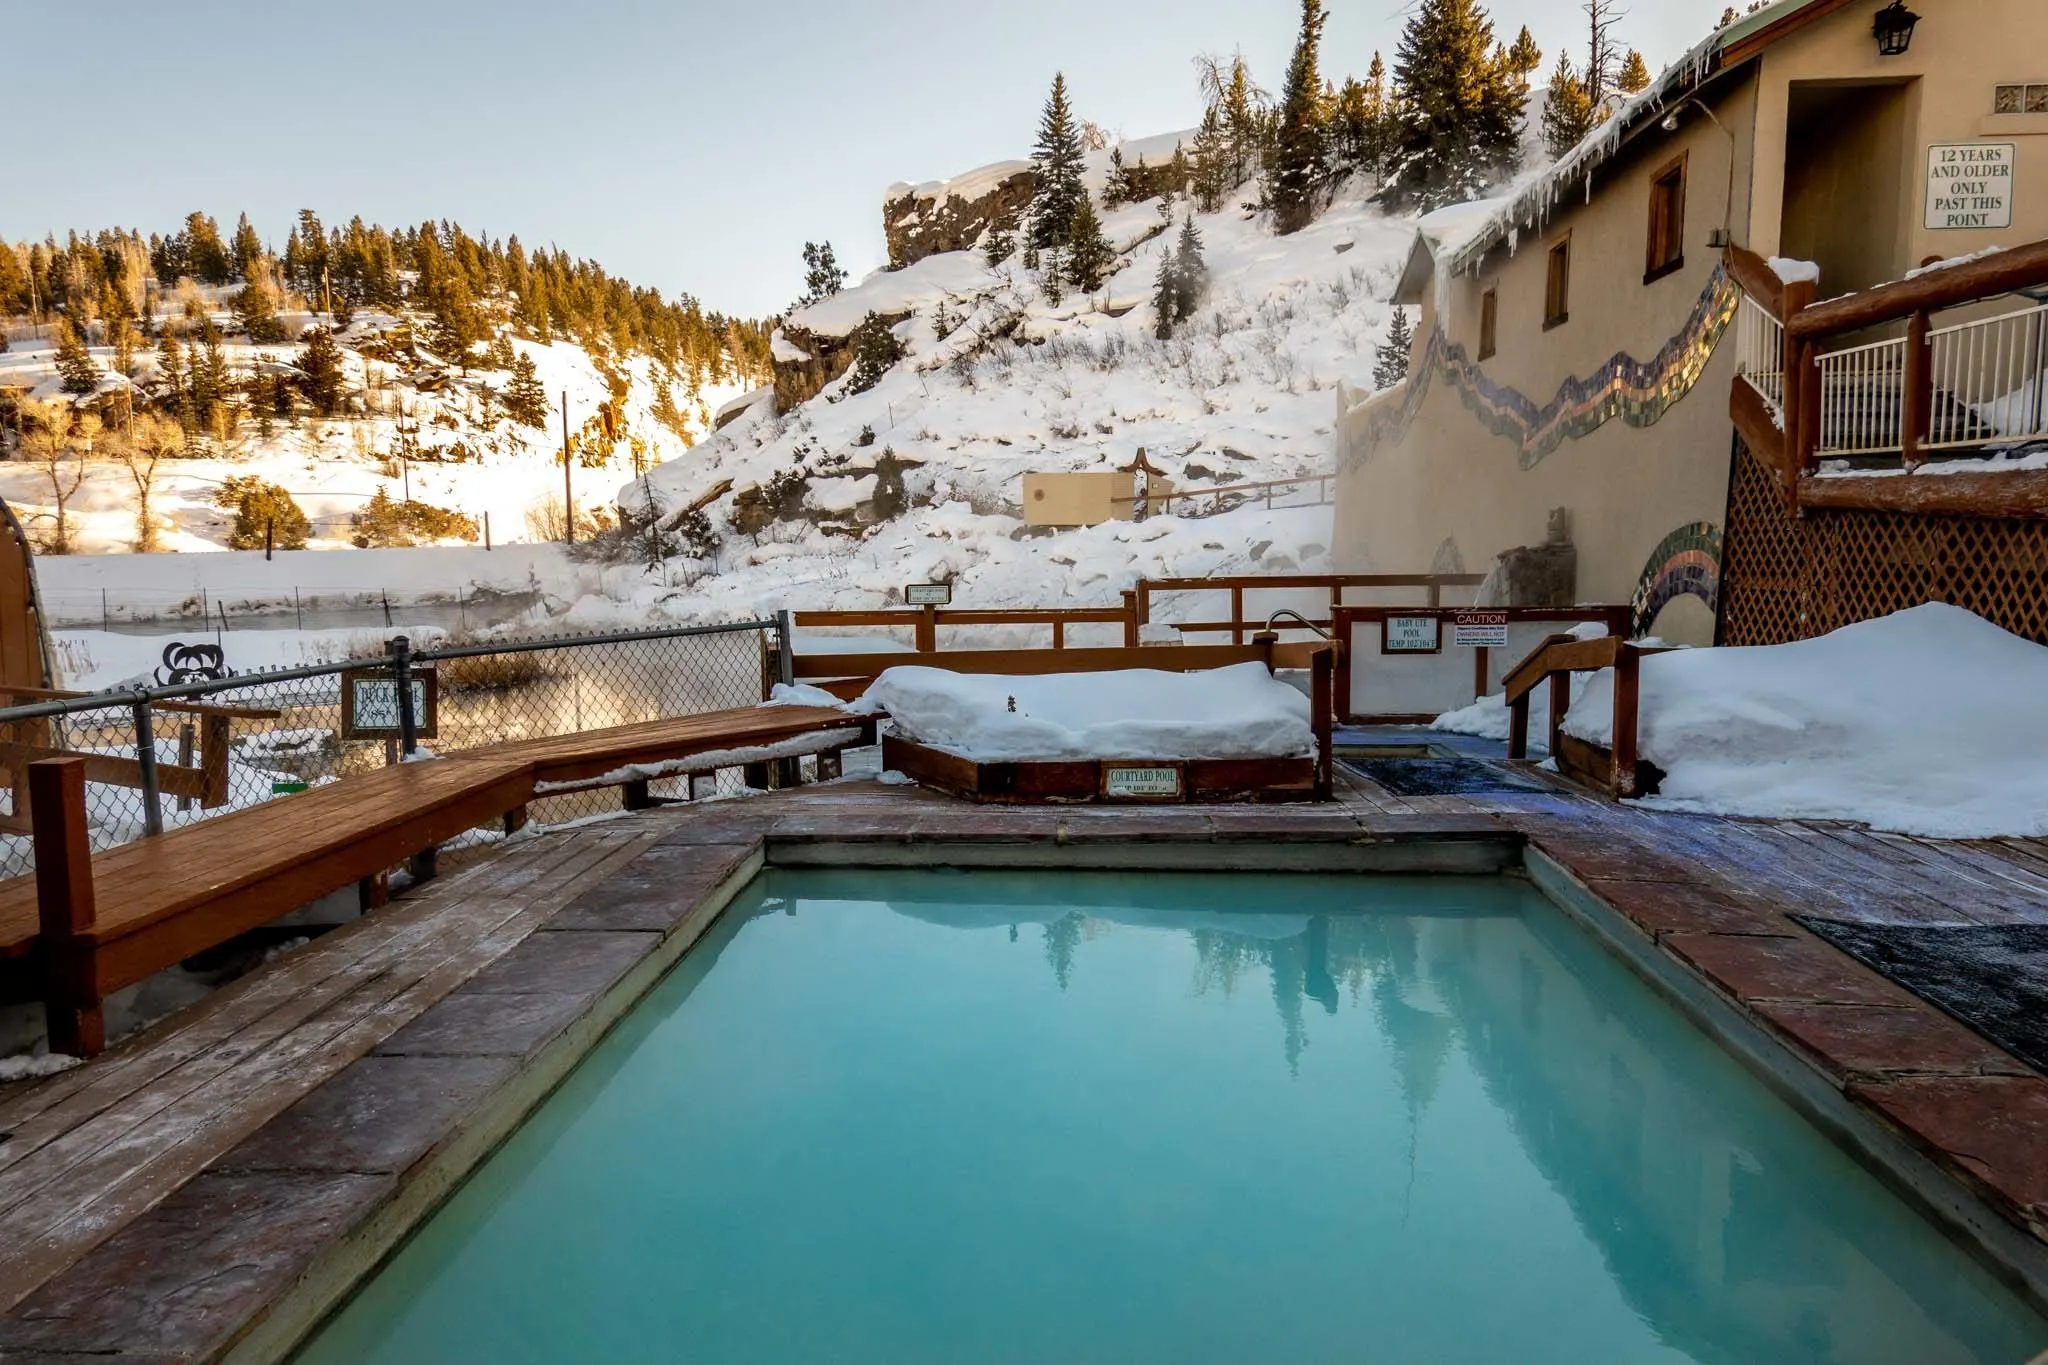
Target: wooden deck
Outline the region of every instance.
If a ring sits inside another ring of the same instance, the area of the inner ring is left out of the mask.
[[[411,1171],[607,983],[621,979],[764,847],[857,843],[914,851],[919,844],[1029,845],[1053,865],[1105,852],[1164,866],[1230,866],[1329,849],[1333,855],[1468,841],[1511,850],[1518,838],[1636,925],[1645,940],[1778,1038],[1843,1097],[1977,1194],[2010,1227],[2048,1241],[2048,1079],[1820,940],[1789,917],[1795,912],[1896,923],[2048,924],[2048,841],[1929,842],[1837,826],[1663,815],[1564,790],[1405,798],[1340,769],[1336,804],[1298,807],[985,808],[916,790],[855,781],[743,801],[668,809],[528,840],[299,950],[74,1072],[0,1093],[0,1218],[15,1235],[0,1244],[0,1355],[126,1352],[152,1358],[212,1358],[386,1208]]]

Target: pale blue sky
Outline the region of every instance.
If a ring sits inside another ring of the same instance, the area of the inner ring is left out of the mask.
[[[0,235],[14,240],[115,223],[165,231],[195,207],[231,226],[241,210],[278,246],[299,206],[312,206],[330,223],[354,213],[392,225],[442,217],[586,256],[638,283],[697,294],[710,307],[756,315],[781,308],[801,289],[801,243],[829,237],[855,275],[881,262],[880,191],[892,181],[934,179],[1026,152],[1052,71],[1066,70],[1079,114],[1133,138],[1190,125],[1200,114],[1190,58],[1242,46],[1262,83],[1276,89],[1298,21],[1297,0],[781,0],[777,3],[634,0],[365,0],[312,4],[296,0],[0,0],[10,134],[0,145]],[[1323,69],[1333,78],[1364,69],[1375,47],[1393,53],[1402,0],[1330,0]],[[1622,30],[1658,67],[1707,30],[1722,0],[1638,0]],[[1561,40],[1581,45],[1577,0],[1500,0],[1492,14],[1507,38],[1527,22],[1550,57]]]

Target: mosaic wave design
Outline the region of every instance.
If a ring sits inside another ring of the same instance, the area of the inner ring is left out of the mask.
[[[1721,530],[1714,523],[1701,521],[1681,526],[1665,537],[1648,558],[1631,602],[1632,635],[1643,635],[1666,605],[1680,597],[1690,595],[1703,601],[1710,611],[1717,609],[1720,580],[1723,538]]]
[[[1684,327],[1646,362],[1619,351],[1594,374],[1567,380],[1549,404],[1541,406],[1513,388],[1492,382],[1459,344],[1450,342],[1440,327],[1434,327],[1400,403],[1377,415],[1359,440],[1347,443],[1346,473],[1363,463],[1380,444],[1404,437],[1439,374],[1451,384],[1469,411],[1494,433],[1515,443],[1521,469],[1532,468],[1567,440],[1585,436],[1617,416],[1634,428],[1650,427],[1696,385],[1736,312],[1740,294],[1723,265],[1717,265]]]

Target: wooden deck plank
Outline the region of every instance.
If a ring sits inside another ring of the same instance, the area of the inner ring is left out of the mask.
[[[368,1051],[531,932],[576,895],[586,879],[607,875],[644,851],[654,832],[589,831],[561,837],[575,847],[514,898],[484,884],[470,888],[485,893],[451,896],[404,931],[388,934],[379,950],[337,975],[339,990],[315,1013],[262,1041],[237,1033],[224,1048],[230,1062],[194,1086],[180,1073],[134,1090],[125,1102],[95,1117],[72,1158],[3,1210],[12,1237],[0,1248],[0,1302],[11,1304],[107,1234],[162,1198],[209,1161],[331,1074]],[[51,1143],[36,1166],[56,1164]]]

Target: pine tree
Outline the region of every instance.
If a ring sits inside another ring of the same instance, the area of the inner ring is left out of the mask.
[[[840,292],[846,280],[846,272],[837,265],[834,249],[829,241],[819,243],[805,242],[803,256],[806,267],[805,291],[798,301],[798,308],[807,307]]]
[[[299,373],[296,382],[315,413],[323,417],[332,415],[340,407],[344,384],[342,351],[327,328],[315,327],[306,332],[295,363]]]
[[[1229,182],[1229,151],[1218,108],[1212,104],[1205,112],[1197,133],[1191,158],[1192,166],[1191,191],[1201,212],[1215,212],[1220,209],[1224,196],[1232,186]]]
[[[78,328],[67,318],[63,325],[63,333],[55,365],[61,377],[63,391],[75,395],[89,394],[97,390],[102,372],[90,354],[85,341]]]
[[[299,273],[296,280],[300,292],[310,299],[314,308],[325,312],[330,260],[329,245],[325,231],[316,214],[309,207],[299,211],[297,232],[300,248]]]
[[[1534,74],[1541,66],[1542,53],[1526,24],[1520,30],[1514,43],[1508,50],[1508,66],[1518,79],[1522,89],[1527,89]]]
[[[1089,294],[1100,287],[1116,258],[1103,234],[1101,223],[1090,196],[1084,188],[1074,211],[1069,234],[1069,244],[1064,263],[1067,280],[1078,290]]]
[[[1190,216],[1185,221],[1178,239],[1175,263],[1175,291],[1174,306],[1176,323],[1192,317],[1207,287],[1209,271],[1202,253],[1202,241]]]
[[[23,315],[29,313],[31,296],[27,276],[15,251],[4,240],[0,240],[0,316]]]
[[[200,428],[212,428],[215,423],[216,408],[227,397],[230,387],[230,375],[222,344],[221,332],[210,318],[202,323],[199,344],[192,358],[189,375],[192,406],[195,420]]]
[[[514,359],[511,378],[504,395],[506,411],[513,421],[527,427],[545,429],[548,416],[547,394],[538,376],[536,366],[530,354],[521,351]]]
[[[1648,88],[1652,78],[1645,60],[1640,52],[1631,47],[1623,62],[1616,80],[1617,87],[1622,93],[1632,95]]]
[[[1159,269],[1156,275],[1152,302],[1155,313],[1155,336],[1161,340],[1169,340],[1178,321],[1178,306],[1179,290],[1176,252],[1170,244],[1161,254]]]
[[[1404,381],[1408,377],[1413,336],[1404,308],[1397,306],[1392,311],[1386,340],[1376,346],[1373,379],[1376,390],[1389,388]]]
[[[1269,131],[1265,94],[1250,78],[1248,62],[1239,54],[1233,57],[1228,76],[1220,91],[1220,108],[1230,154],[1225,194],[1248,181],[1263,163]]]
[[[167,408],[179,418],[181,426],[190,429],[192,422],[189,406],[184,349],[172,332],[167,329],[163,332],[158,348],[156,378]]]
[[[285,329],[278,319],[275,295],[267,278],[267,266],[258,261],[233,303],[233,309],[241,328],[255,344],[268,344],[286,340]]]
[[[246,281],[252,278],[256,270],[263,261],[265,253],[261,242],[245,212],[240,215],[232,241],[231,253],[233,274],[236,278]]]
[[[1013,219],[1006,219],[991,226],[984,239],[984,263],[992,270],[996,269],[1014,253],[1016,248],[1016,238],[1015,223]]]
[[[221,238],[217,224],[211,217],[199,211],[188,215],[183,236],[183,256],[186,271],[203,283],[219,286],[229,282],[232,266],[228,251]]]
[[[1586,88],[1573,67],[1568,54],[1560,53],[1557,66],[1550,80],[1547,100],[1542,117],[1542,133],[1547,154],[1554,160],[1571,150],[1591,131],[1594,123],[1594,109]]]
[[[1037,142],[1032,157],[1038,181],[1031,207],[1031,240],[1041,249],[1067,243],[1075,213],[1085,193],[1082,178],[1084,155],[1079,132],[1070,109],[1063,73],[1056,73],[1041,120]]]
[[[854,352],[846,384],[846,392],[851,395],[865,392],[876,386],[894,364],[902,358],[902,348],[893,331],[877,314],[870,311],[849,337]]]
[[[1129,174],[1122,155],[1121,146],[1111,150],[1109,171],[1102,195],[1104,209],[1114,209],[1120,207],[1129,199]]]
[[[1300,33],[1287,72],[1278,119],[1270,200],[1274,209],[1276,231],[1283,236],[1302,229],[1313,219],[1316,197],[1325,176],[1325,128],[1319,104],[1323,86],[1318,67],[1320,37],[1327,17],[1320,0],[1302,0]]]
[[[1477,197],[1514,164],[1519,148],[1519,121],[1524,100],[1504,63],[1495,60],[1491,21],[1476,0],[1421,0],[1403,31],[1394,68],[1399,108],[1383,196],[1396,205],[1418,205],[1426,209]]]

